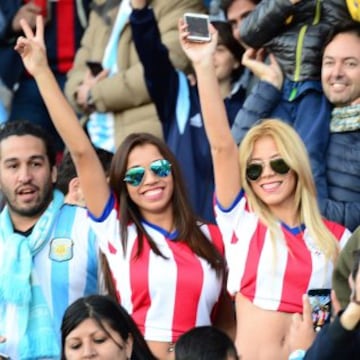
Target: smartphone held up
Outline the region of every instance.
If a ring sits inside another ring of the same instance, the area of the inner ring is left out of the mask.
[[[187,38],[189,41],[198,42],[207,42],[211,40],[211,36],[209,30],[209,16],[205,14],[185,13],[184,16],[184,21],[187,26],[187,30],[189,34]]]
[[[331,289],[312,289],[308,291],[308,296],[310,303],[312,311],[312,317],[314,329],[316,332],[320,331],[323,326],[330,321],[331,317]]]

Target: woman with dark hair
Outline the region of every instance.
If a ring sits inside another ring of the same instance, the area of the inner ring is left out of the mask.
[[[152,9],[147,4],[147,0],[131,0],[133,10],[130,16],[130,22],[134,43],[144,70],[144,75],[148,90],[157,110],[161,122],[165,140],[177,158],[184,175],[185,181],[192,205],[197,215],[210,222],[215,222],[213,207],[214,180],[210,149],[204,129],[196,80],[190,81],[184,73],[176,69],[170,59],[168,49],[163,41],[158,28],[158,22]],[[226,22],[216,21],[212,23],[219,32],[219,38],[214,56],[217,77],[226,109],[230,127],[244,101],[246,94],[246,84],[240,83],[240,76],[244,70],[241,61],[244,49],[232,35],[231,26]]]
[[[68,307],[64,315],[61,328],[61,345],[62,349],[61,360],[71,360],[80,359],[86,356],[90,357],[95,355],[103,360],[109,359],[114,360],[126,359],[137,360],[155,360],[142,335],[131,317],[124,308],[108,296],[98,295],[92,295],[87,297],[83,297],[77,300]]]
[[[117,298],[132,317],[144,336],[153,354],[160,359],[173,359],[174,343],[181,334],[193,327],[215,323],[231,331],[234,321],[230,298],[223,296],[224,267],[222,238],[217,227],[199,222],[193,213],[187,197],[176,160],[166,145],[155,136],[143,133],[129,135],[115,153],[109,175],[109,183],[93,148],[74,112],[59,89],[47,64],[43,36],[43,21],[39,16],[35,35],[26,22],[22,21],[25,36],[18,39],[16,47],[27,69],[35,78],[55,125],[63,139],[73,158],[93,227],[100,240],[100,245],[108,260]]]

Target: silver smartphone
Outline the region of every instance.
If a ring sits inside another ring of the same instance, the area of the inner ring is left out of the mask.
[[[184,20],[187,25],[187,29],[189,33],[187,38],[189,41],[200,42],[205,42],[210,41],[211,37],[209,31],[209,16],[205,14],[189,13],[184,13]]]

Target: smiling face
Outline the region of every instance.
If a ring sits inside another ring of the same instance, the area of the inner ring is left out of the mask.
[[[355,100],[360,98],[360,39],[355,33],[340,33],[334,37],[332,41],[326,47],[323,55],[322,70],[322,83],[324,92],[328,99],[336,106],[341,107],[351,105]]]
[[[11,216],[15,226],[18,220],[30,219],[37,219],[45,209],[51,200],[52,196],[53,183],[56,179],[56,168],[51,169],[44,144],[41,139],[31,135],[19,136],[14,135],[2,140],[0,146],[0,186],[7,204],[8,204]]]
[[[277,213],[280,208],[293,207],[296,184],[296,177],[294,171],[290,170],[287,174],[283,175],[276,173],[271,167],[269,163],[270,160],[281,158],[274,141],[271,136],[264,136],[255,142],[251,158],[248,163],[261,163],[264,167],[260,177],[255,181],[251,181],[250,184],[255,194],[269,207],[272,212]]]
[[[150,222],[152,222],[154,215],[158,216],[160,214],[172,214],[172,202],[171,202],[174,186],[172,173],[165,177],[159,177],[149,169],[151,164],[156,160],[162,159],[164,158],[159,151],[157,147],[151,144],[145,144],[133,148],[129,155],[127,165],[127,170],[136,166],[141,166],[145,168],[145,173],[141,183],[137,186],[126,184],[129,195],[132,201],[138,206],[143,218]]]
[[[102,324],[106,330],[102,329],[101,327],[94,319],[88,318],[82,322],[74,329],[69,333],[65,340],[64,351],[66,360],[76,360],[89,358],[103,360],[124,360],[129,359],[132,351],[132,341],[130,336],[126,342],[125,340],[105,322]]]

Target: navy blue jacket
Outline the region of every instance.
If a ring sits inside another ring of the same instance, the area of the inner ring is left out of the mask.
[[[331,133],[328,145],[326,167],[327,165],[327,175],[329,199],[320,199],[320,207],[323,214],[330,219],[343,224],[353,232],[360,224],[360,180],[359,176],[360,172],[360,130],[356,131],[339,133]]]
[[[151,97],[156,106],[159,117],[161,121],[166,142],[179,161],[187,188],[187,192],[196,214],[205,220],[215,222],[213,207],[214,185],[212,160],[210,148],[203,124],[197,86],[190,84],[186,76],[175,69],[170,61],[167,48],[161,42],[161,38],[153,12],[149,7],[141,10],[133,10],[130,19],[133,34],[133,38],[140,60],[143,64],[146,83]],[[245,96],[245,89],[240,85],[236,92],[224,100],[230,125],[232,124],[237,113],[243,103]]]

